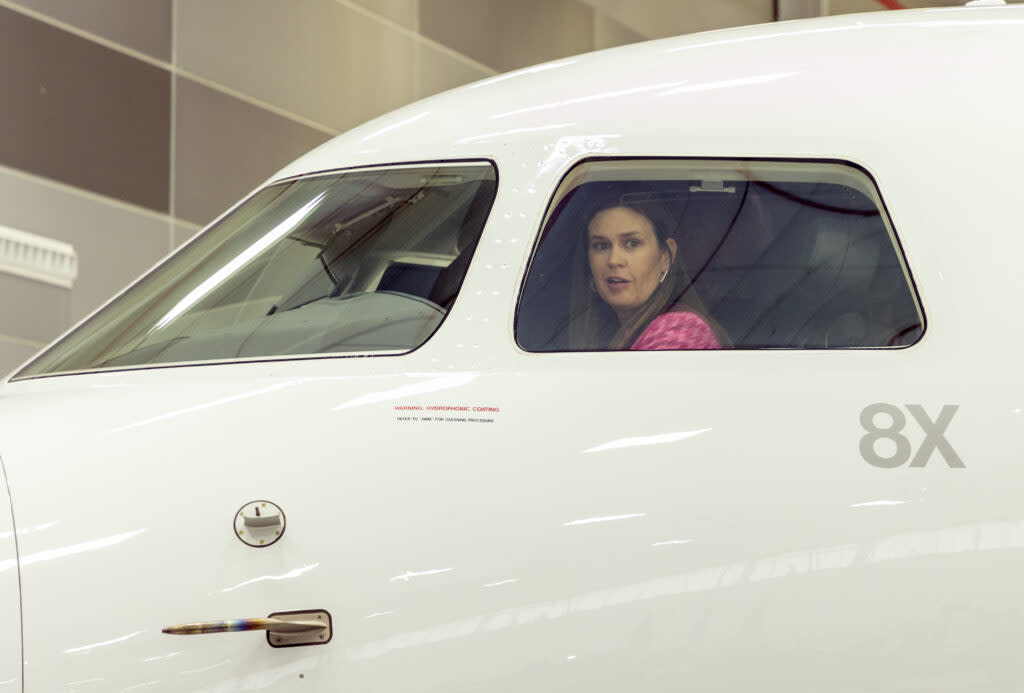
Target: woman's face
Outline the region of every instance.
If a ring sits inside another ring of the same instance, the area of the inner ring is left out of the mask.
[[[674,239],[666,240],[667,250],[660,247],[651,222],[647,217],[626,207],[615,207],[598,212],[588,226],[588,254],[590,270],[597,293],[616,313],[621,323],[627,321],[650,297],[657,287],[664,272],[669,269],[675,249]]]

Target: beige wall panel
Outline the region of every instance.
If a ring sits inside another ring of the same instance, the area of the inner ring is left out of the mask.
[[[188,71],[322,125],[342,131],[413,100],[414,38],[364,14],[332,0],[302,0],[301,4],[271,0],[177,0],[175,36],[177,64]]]
[[[453,88],[489,77],[493,74],[426,43],[419,43],[416,49],[417,58],[416,62],[417,82],[416,99],[424,98]]]
[[[184,78],[176,77],[175,148],[175,191],[173,203],[174,216],[189,222],[205,225],[285,164],[328,139],[328,135]]]
[[[0,378],[4,377],[27,360],[31,356],[38,351],[37,347],[27,345],[19,341],[15,342],[10,340],[3,335],[0,335]]]
[[[0,224],[72,244],[79,257],[79,274],[71,294],[70,322],[77,321],[126,285],[168,252],[170,222],[93,196],[84,195],[67,188],[50,184],[0,169]]]
[[[350,0],[355,4],[414,31],[418,29],[418,8],[419,0]]]
[[[639,33],[650,38],[659,38],[714,29],[769,22],[773,20],[773,0],[582,0]]]
[[[180,223],[174,223],[172,231],[172,240],[173,248],[177,248],[190,239],[201,230],[201,227]]]
[[[630,44],[647,40],[644,36],[603,13],[599,12],[595,18],[594,40],[596,50]]]
[[[40,342],[49,342],[67,328],[70,324],[70,289],[56,286],[0,271],[0,318],[0,334]]]
[[[776,4],[777,6],[777,17],[779,21],[785,21],[798,19],[818,17],[827,12],[827,8],[824,8],[820,0],[778,0]]]
[[[884,10],[885,8],[876,0],[829,0],[827,9],[830,15],[836,15]]]
[[[420,0],[420,33],[500,72],[593,50],[594,9],[573,0],[450,0]]]
[[[169,61],[171,56],[171,32],[172,0],[13,0],[16,4],[41,13],[62,22],[162,60]]]

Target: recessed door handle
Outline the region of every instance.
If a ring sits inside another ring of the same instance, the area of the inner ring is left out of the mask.
[[[308,611],[276,612],[265,618],[241,619],[188,623],[162,628],[163,633],[177,635],[192,635],[259,630],[267,631],[267,640],[272,646],[279,647],[299,645],[324,644],[331,639],[332,633],[330,613],[323,610]]]

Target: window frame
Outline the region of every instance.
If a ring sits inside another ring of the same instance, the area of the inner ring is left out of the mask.
[[[7,378],[6,382],[14,382],[79,375],[100,374],[133,371],[147,371],[178,368],[191,368],[271,362],[307,361],[329,359],[383,358],[404,356],[414,353],[432,341],[447,319],[450,308],[431,333],[418,345],[411,349],[381,351],[313,353],[309,354],[256,356],[161,363],[148,363],[25,374],[27,370],[65,341],[71,338],[91,323],[93,319],[122,297],[130,293],[171,262],[194,246],[212,229],[256,196],[271,187],[299,181],[306,181],[358,172],[389,171],[427,167],[455,167],[471,165],[485,165],[490,167],[494,180],[494,191],[480,230],[481,238],[491,217],[501,184],[499,167],[493,159],[485,157],[472,157],[463,159],[440,159],[350,166],[309,171],[266,181],[229,207],[198,232],[163,258],[155,265],[84,317],[42,349]],[[468,277],[468,270],[479,248],[479,237],[462,282]]]
[[[812,347],[790,346],[730,346],[726,348],[701,350],[651,350],[647,352],[679,353],[762,352],[768,351],[803,352],[899,351],[918,347],[928,334],[929,321],[922,297],[900,236],[893,222],[880,187],[874,175],[864,165],[842,158],[774,157],[623,155],[611,156],[588,156],[575,161],[559,179],[548,199],[519,283],[511,330],[514,346],[519,353],[532,356],[553,354],[638,353],[647,350],[613,349],[555,349],[541,351],[527,348],[520,343],[519,329],[525,291],[541,245],[550,230],[553,214],[560,202],[579,185],[566,186],[573,177],[580,175],[580,169],[591,164],[623,162],[628,163],[661,162],[668,164],[676,162],[705,163],[712,165],[732,165],[739,167],[750,164],[799,164],[841,166],[852,170],[861,175],[871,187],[869,191],[855,188],[875,203],[920,319],[920,335],[910,344],[861,346]],[[623,181],[636,179],[623,177]]]

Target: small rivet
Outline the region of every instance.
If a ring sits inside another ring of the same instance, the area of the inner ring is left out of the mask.
[[[262,503],[261,506],[262,507],[266,507],[266,503]]]
[[[322,633],[319,637],[321,640],[324,639],[324,635]]]
[[[265,543],[264,540],[261,539],[259,543],[261,544],[261,545]]]
[[[317,618],[322,620],[323,616],[324,615],[318,615]]]
[[[279,530],[275,530],[275,535],[279,535],[280,533],[280,531]]]
[[[240,536],[244,534],[244,531],[240,530],[238,530],[238,533]]]

